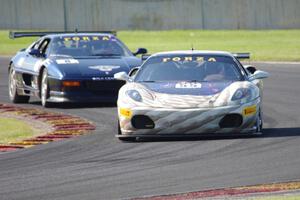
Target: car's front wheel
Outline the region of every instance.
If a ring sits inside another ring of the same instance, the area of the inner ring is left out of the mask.
[[[47,69],[44,69],[42,73],[41,81],[40,92],[41,99],[41,103],[43,107],[50,107],[51,104],[50,103],[47,99],[49,98],[49,88],[48,77],[48,73]]]
[[[256,122],[256,132],[261,134],[262,133],[263,125],[262,115],[260,109],[258,115]]]
[[[14,103],[28,103],[30,96],[27,96],[19,95],[17,91],[16,77],[14,69],[11,67],[9,70],[8,84],[9,90],[9,96],[10,100]]]

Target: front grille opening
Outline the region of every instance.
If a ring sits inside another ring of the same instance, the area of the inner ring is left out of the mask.
[[[151,120],[148,116],[142,115],[136,115],[132,117],[131,122],[133,127],[137,129],[152,129],[156,126],[155,125],[152,119]]]
[[[234,128],[239,127],[241,126],[243,121],[243,117],[239,114],[229,114],[225,115],[220,121],[219,124],[220,128]]]

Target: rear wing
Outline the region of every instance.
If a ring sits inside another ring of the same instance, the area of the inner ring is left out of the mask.
[[[240,60],[241,59],[250,59],[250,53],[232,53],[234,57]]]
[[[18,32],[10,31],[9,34],[9,38],[12,39],[24,37],[41,37],[46,35],[55,34],[60,34],[77,33],[103,33],[112,34],[116,36],[117,34],[117,32],[115,31],[80,31],[74,30],[76,31],[61,31],[37,32]]]

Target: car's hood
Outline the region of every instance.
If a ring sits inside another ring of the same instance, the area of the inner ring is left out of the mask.
[[[141,84],[143,85],[150,90],[154,91],[155,92],[167,94],[186,95],[194,95],[201,96],[214,95],[221,92],[225,88],[229,86],[232,82],[231,81],[221,82],[190,82],[180,81],[178,82],[142,82]]]
[[[52,62],[55,66],[56,69],[62,73],[64,78],[84,78],[91,77],[89,78],[106,77],[113,77],[115,73],[123,71],[128,73],[131,68],[139,64],[137,60],[127,59],[123,57],[111,57],[107,58],[107,57],[100,58],[94,59],[96,58],[64,58],[56,57],[52,58]]]
[[[234,105],[240,105],[240,101],[234,102],[231,101],[232,97],[236,91],[240,88],[249,88],[253,94],[251,95],[253,99],[257,98],[259,95],[259,91],[257,87],[253,83],[246,81],[239,81],[235,82],[216,82],[188,83],[180,83],[181,82],[173,83],[145,83],[133,82],[125,84],[120,90],[119,94],[118,105],[120,106],[125,105],[131,107],[141,106],[142,107],[167,108],[211,108],[223,106]],[[129,90],[135,90],[139,92],[142,98],[142,101],[138,102],[129,97],[126,92]],[[179,83],[181,84],[175,85]]]

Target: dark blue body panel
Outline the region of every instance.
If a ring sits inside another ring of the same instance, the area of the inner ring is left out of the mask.
[[[118,90],[125,82],[113,79],[115,73],[123,71],[128,73],[133,68],[141,65],[142,63],[141,59],[132,55],[122,56],[85,56],[71,57],[55,55],[48,56],[47,53],[43,56],[38,56],[30,55],[30,50],[36,44],[34,43],[26,49],[19,52],[11,59],[11,63],[9,67],[15,71],[15,76],[18,95],[35,96],[40,97],[40,93],[41,75],[44,69],[47,69],[48,75],[49,89],[50,87],[48,102],[98,102],[115,101],[117,98]],[[76,81],[80,82],[80,87],[64,87],[62,83],[64,81]],[[38,42],[47,37],[55,37],[53,36],[46,36],[39,39]]]

